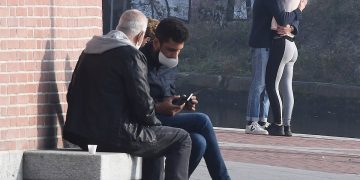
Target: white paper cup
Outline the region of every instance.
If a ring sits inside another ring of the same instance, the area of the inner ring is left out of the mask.
[[[97,145],[88,145],[88,149],[89,153],[93,155],[96,154]]]

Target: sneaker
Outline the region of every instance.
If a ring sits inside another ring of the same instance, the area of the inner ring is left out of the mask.
[[[259,124],[261,128],[266,129],[270,124],[271,123],[260,121],[257,123]]]
[[[270,124],[266,130],[268,131],[269,135],[278,136],[285,136],[284,127],[283,125],[279,125],[281,126],[274,124]]]
[[[290,126],[284,126],[284,130],[285,136],[292,136],[292,134]]]
[[[260,126],[257,122],[253,122],[249,125],[246,125],[246,128],[245,133],[248,134],[264,135],[268,135],[268,131],[260,127]]]

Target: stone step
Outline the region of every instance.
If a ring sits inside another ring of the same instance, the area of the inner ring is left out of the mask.
[[[94,156],[85,151],[73,150],[36,150],[32,151],[25,151],[23,157],[23,180],[46,180],[50,179],[55,180],[61,179],[84,180],[136,180],[141,179],[142,158],[138,157],[134,157],[125,153],[117,153],[97,152]]]

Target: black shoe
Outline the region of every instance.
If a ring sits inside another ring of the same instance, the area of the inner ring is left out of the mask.
[[[279,125],[281,126],[271,123],[273,124],[271,124],[265,129],[268,131],[269,135],[278,136],[285,136],[284,127],[283,125]]]
[[[284,126],[284,130],[285,136],[292,136],[292,134],[290,126]]]

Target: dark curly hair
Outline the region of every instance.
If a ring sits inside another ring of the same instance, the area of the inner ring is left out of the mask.
[[[183,22],[175,18],[166,18],[162,20],[161,20],[156,29],[155,34],[156,38],[158,38],[160,42],[161,43],[169,41],[170,39],[174,41],[174,42],[181,43],[185,42],[188,38],[189,37],[189,33],[187,28]]]

